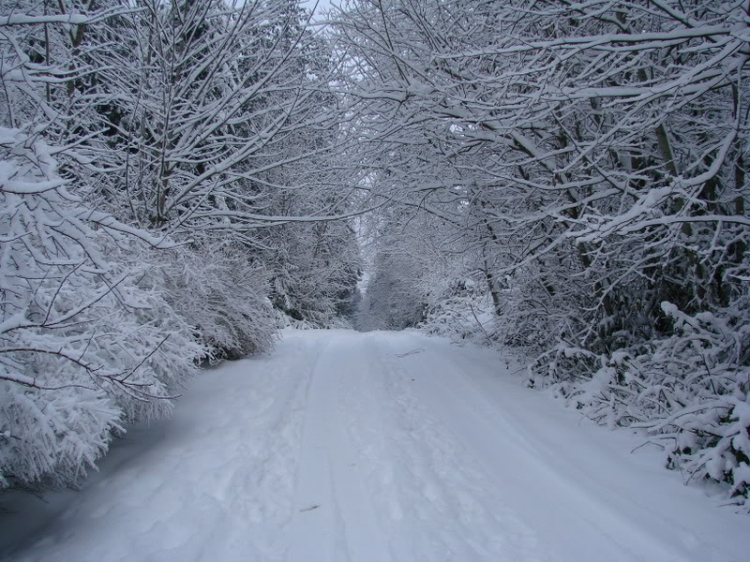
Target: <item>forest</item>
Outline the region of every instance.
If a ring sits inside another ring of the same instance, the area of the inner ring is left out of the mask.
[[[750,2],[741,0],[347,0],[318,20],[296,0],[0,0],[0,489],[36,492],[76,486],[131,424],[169,415],[184,384],[205,366],[270,350],[282,327],[399,330],[408,328],[509,350],[528,359],[527,386],[551,392],[598,424],[636,429],[663,450],[666,466],[720,487],[727,501],[747,511],[750,490],[750,88]]]

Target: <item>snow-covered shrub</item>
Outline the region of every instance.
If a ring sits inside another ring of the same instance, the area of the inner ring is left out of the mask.
[[[354,329],[353,323],[350,318],[342,316],[334,317],[327,321],[323,325],[306,320],[298,320],[290,316],[283,311],[278,309],[274,309],[275,319],[275,326],[279,329],[291,328],[297,330],[343,329]]]
[[[399,330],[415,327],[423,320],[426,307],[426,289],[420,281],[420,276],[424,273],[423,269],[408,256],[397,251],[383,250],[375,256],[372,275],[367,285],[356,321],[358,328],[363,331],[376,330]]]
[[[43,376],[36,376],[36,386],[23,385],[23,390],[16,381],[0,380],[0,489],[17,487],[36,489],[74,484],[98,458],[106,452],[112,432],[121,429],[121,412],[102,390],[82,380],[80,386],[72,386],[77,378],[64,371],[62,362],[48,361],[34,361],[46,358],[40,353],[24,356],[16,353],[16,357],[28,362],[26,372],[47,372],[50,367],[61,370],[62,386],[53,386],[59,381]]]
[[[601,357],[585,349],[573,346],[561,341],[550,350],[538,355],[529,368],[528,386],[536,388],[552,386],[558,396],[567,398],[577,387],[577,382],[591,380],[600,365]]]
[[[358,244],[351,226],[345,221],[323,223],[304,223],[280,226],[264,232],[265,243],[270,250],[260,254],[260,258],[269,270],[271,278],[271,300],[275,309],[281,313],[280,325],[297,327],[301,329],[338,327],[342,317],[352,317],[355,301],[359,297],[357,287],[361,263]],[[305,213],[304,207],[300,207],[298,213]]]
[[[662,309],[675,325],[672,336],[621,349],[613,353],[597,355],[589,351],[560,344],[554,350],[540,356],[531,368],[531,384],[549,385],[592,419],[610,426],[626,426],[643,429],[654,439],[664,442],[669,467],[682,469],[690,479],[705,479],[725,484],[740,504],[744,504],[750,492],[750,316],[747,297],[737,300],[734,307],[687,316],[671,303],[662,303]]]
[[[457,340],[474,340],[480,343],[491,343],[494,335],[496,316],[494,312],[492,300],[486,290],[472,278],[458,280],[451,280],[446,286],[430,295],[430,303],[427,309],[424,320],[420,323],[419,328],[428,333],[448,337]]]
[[[498,338],[504,345],[536,351],[554,349],[558,334],[570,332],[581,326],[582,320],[575,298],[580,296],[580,288],[577,283],[569,283],[565,290],[561,290],[552,297],[553,290],[546,282],[538,267],[527,267],[516,271],[513,277],[509,277],[506,285],[500,293],[501,301],[498,316],[502,318],[502,322],[498,322]]]
[[[137,251],[150,236],[121,224],[109,216],[86,207],[81,198],[58,176],[52,150],[41,140],[16,129],[0,128],[0,487],[42,487],[74,484],[106,449],[111,433],[120,429],[123,422],[162,415],[170,411],[169,399],[194,369],[194,361],[202,352],[192,337],[190,327],[175,314],[157,291],[141,286],[132,266]]]
[[[195,328],[196,335],[207,350],[207,359],[211,362],[223,359],[237,359],[247,354],[265,351],[271,348],[276,330],[273,310],[268,297],[269,290],[268,275],[261,265],[253,263],[247,249],[238,244],[208,244],[200,247],[183,247],[177,252],[168,254],[160,267],[154,268],[155,286],[163,288],[166,299],[182,318]]]

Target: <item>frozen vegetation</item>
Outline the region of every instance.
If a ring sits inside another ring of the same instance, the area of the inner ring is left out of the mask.
[[[740,560],[736,514],[750,509],[750,88],[750,5],[740,0],[506,0],[350,0],[313,19],[297,0],[13,0],[0,3],[0,503],[84,487],[82,496],[49,496],[66,521],[50,519],[48,538],[36,547],[29,528],[22,551],[30,559],[85,559],[86,539],[77,527],[111,512],[124,528],[119,540],[109,519],[97,532],[113,561],[136,543],[142,559],[160,559],[171,547],[196,560],[218,549],[231,561],[246,548],[260,560],[301,556],[320,547],[325,559],[552,559],[558,547],[573,561],[601,551],[614,560]],[[379,334],[407,328],[491,349],[453,348],[413,335]],[[572,427],[557,435],[557,419],[585,419],[581,432],[598,444],[578,445]],[[349,328],[375,333],[293,333],[273,352],[282,329]],[[556,502],[570,504],[576,515],[559,532],[552,528]],[[516,383],[490,380],[491,363],[503,373],[503,362],[517,362]],[[182,529],[216,516],[216,526],[169,538],[171,518]],[[163,455],[180,465],[196,463],[168,487]],[[690,486],[672,501],[652,489],[681,480]],[[199,420],[220,411],[224,435]],[[500,462],[508,452],[522,459],[513,472]],[[257,525],[247,538],[232,525],[243,521]],[[170,496],[155,507],[146,502],[157,489]],[[128,446],[148,462],[125,463]],[[546,394],[571,408],[555,414]],[[471,354],[482,358],[476,374],[467,367]],[[135,514],[145,509],[157,518],[147,523]],[[509,385],[510,402],[493,385]],[[147,474],[140,492],[132,474]],[[259,358],[214,369],[219,362]],[[130,512],[117,497],[134,497]],[[199,477],[214,491],[195,490]],[[634,460],[623,453],[643,444]],[[282,373],[276,381],[259,364]]]

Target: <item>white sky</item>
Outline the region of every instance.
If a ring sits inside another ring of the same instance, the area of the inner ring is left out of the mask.
[[[327,10],[330,6],[332,1],[336,4],[340,4],[340,0],[319,0],[318,5],[316,9],[316,16],[319,16],[323,11]],[[301,2],[302,6],[307,9],[312,9],[315,4],[315,0],[305,0]]]

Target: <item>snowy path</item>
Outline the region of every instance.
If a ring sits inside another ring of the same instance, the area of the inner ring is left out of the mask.
[[[8,560],[61,562],[168,561],[402,562],[421,561],[498,562],[747,561],[750,532],[747,518],[719,508],[698,490],[682,486],[679,475],[662,470],[649,449],[628,453],[638,443],[633,436],[580,423],[579,417],[538,393],[522,388],[491,352],[410,333],[339,332],[289,332],[271,356],[229,364],[202,375],[182,397],[173,419],[131,433],[113,451],[80,494],[61,494],[44,507],[20,500],[17,513],[0,517],[0,541]]]

